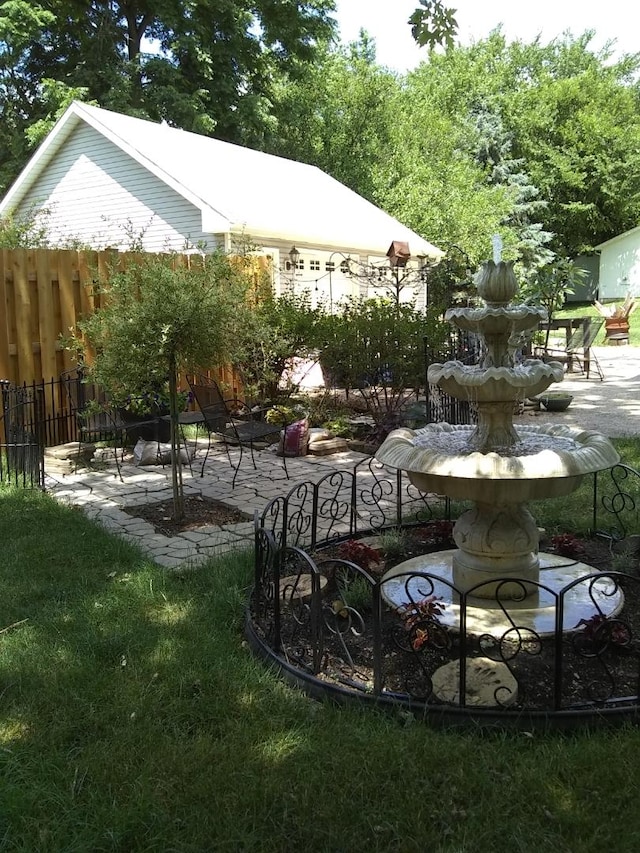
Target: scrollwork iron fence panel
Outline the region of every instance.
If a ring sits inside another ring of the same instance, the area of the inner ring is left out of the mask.
[[[319,480],[315,489],[314,517],[312,527],[312,535],[310,546],[315,547],[319,541],[330,541],[334,539],[344,538],[353,534],[354,527],[353,520],[353,505],[352,500],[354,476],[353,472],[333,472]]]
[[[380,618],[380,599],[376,592],[377,583],[370,573],[351,561],[338,558],[318,560],[318,567],[327,579],[322,611],[325,655],[324,670],[332,675],[338,682],[351,688],[371,693],[377,689],[376,673],[380,667],[377,657],[379,650],[372,638],[376,633]]]
[[[438,703],[434,693],[433,677],[440,667],[459,656],[459,645],[449,623],[442,617],[453,615],[444,600],[452,597],[453,585],[424,570],[409,569],[380,580],[381,597],[385,605],[382,612],[383,626],[381,633],[383,647],[381,657],[383,669],[381,680],[384,692],[388,695],[428,704]]]
[[[597,472],[594,476],[593,499],[593,528],[614,540],[624,539],[632,531],[638,531],[640,527],[639,509],[640,505],[640,472],[621,462],[606,471]],[[601,514],[600,510],[607,514],[605,518],[615,517],[615,522],[611,521],[602,531],[600,523]]]
[[[640,579],[621,572],[605,572],[586,575],[566,586],[560,594],[561,612],[566,611],[568,597],[578,595],[591,603],[588,613],[571,625],[569,634],[565,625],[565,642],[563,648],[563,659],[558,669],[561,674],[568,669],[573,672],[579,667],[581,676],[578,683],[570,685],[571,698],[564,703],[572,708],[604,707],[638,703],[640,696],[640,611],[638,604],[640,593]],[[563,689],[567,692],[568,686],[563,682]]]
[[[354,531],[366,529],[377,530],[400,523],[401,513],[399,509],[399,487],[401,472],[386,468],[373,457],[368,457],[354,467],[354,479],[352,499],[354,518]]]
[[[279,652],[281,649],[279,588],[280,584],[280,564],[283,553],[272,532],[257,525],[255,539],[255,561],[254,584],[250,601],[251,616],[262,635],[275,651]]]
[[[280,607],[280,629],[281,649],[287,663],[296,663],[316,675],[320,673],[324,656],[324,637],[322,627],[322,613],[323,609],[322,588],[324,579],[312,558],[303,550],[294,546],[286,548],[282,565],[282,572],[277,583],[277,596]]]
[[[497,578],[462,593],[440,573],[430,573],[420,557],[415,567],[399,565],[395,577],[369,553],[371,570],[360,568],[350,554],[377,550],[376,537],[397,532],[399,544],[415,507],[407,497],[406,485],[396,471],[390,476],[371,460],[364,460],[349,478],[328,476],[317,484],[308,483],[271,503],[256,521],[256,587],[252,601],[253,619],[281,659],[316,678],[316,684],[334,684],[357,695],[403,702],[410,708],[477,715],[488,713],[516,721],[532,715],[578,715],[630,709],[632,714],[640,710],[639,577],[613,571],[588,573],[551,588],[542,568],[539,579]],[[620,464],[600,484],[598,511],[612,513],[617,528],[619,512],[635,512],[634,470]],[[555,561],[547,567],[562,570],[576,567],[576,560]],[[414,524],[415,542],[430,542],[430,523],[426,524],[427,537]],[[414,499],[429,512],[429,499],[418,493]],[[480,678],[485,680],[482,702],[476,704]],[[304,540],[315,545],[312,554],[296,544]],[[403,591],[399,600],[390,593],[392,582]],[[542,617],[526,614],[531,609],[544,611]],[[385,505],[376,511],[379,494]]]

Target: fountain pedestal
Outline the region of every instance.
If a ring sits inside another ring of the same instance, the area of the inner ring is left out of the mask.
[[[501,597],[519,599],[533,591],[534,587],[527,585],[526,581],[539,581],[539,560],[538,556],[539,532],[533,517],[524,504],[517,504],[497,506],[478,502],[473,508],[462,514],[454,526],[453,537],[459,550],[452,555],[453,585],[462,592],[482,584],[473,594],[482,598],[495,598],[498,585]],[[496,577],[518,579],[518,584],[486,583]]]

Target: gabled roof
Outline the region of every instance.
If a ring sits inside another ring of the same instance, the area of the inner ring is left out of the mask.
[[[602,248],[607,247],[619,240],[627,237],[632,234],[637,233],[640,240],[640,225],[639,225],[608,240],[594,247],[595,251],[600,251]]]
[[[243,232],[257,242],[282,240],[304,245],[318,245],[384,255],[393,240],[408,242],[412,256],[441,257],[443,252],[392,217],[316,167],[174,128],[106,110],[74,101],[52,129],[0,204],[0,215],[16,207],[80,122],[85,122],[202,211],[203,231],[220,234]]]

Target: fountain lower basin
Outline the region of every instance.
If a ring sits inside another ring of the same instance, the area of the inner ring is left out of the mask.
[[[375,456],[384,464],[406,471],[411,482],[423,492],[442,494],[455,499],[474,501],[474,506],[458,517],[453,534],[458,549],[452,554],[452,576],[455,587],[463,592],[481,585],[476,596],[489,599],[494,598],[498,589],[503,597],[520,598],[524,591],[532,595],[540,575],[539,530],[526,504],[532,500],[569,495],[578,487],[586,474],[611,467],[619,461],[619,456],[609,441],[598,433],[560,425],[522,426],[515,431],[516,443],[504,449],[483,453],[469,447],[476,427],[440,423],[428,425],[420,430],[398,429],[391,433]],[[491,580],[513,578],[512,588],[502,582]]]
[[[407,471],[412,483],[422,491],[443,494],[456,499],[504,503],[517,503],[570,494],[577,488],[585,474],[611,467],[619,461],[619,456],[609,441],[599,433],[561,425],[518,426],[516,430],[520,443],[507,448],[486,453],[474,450],[469,445],[475,426],[435,423],[418,430],[398,429],[392,432],[375,455],[384,464]]]

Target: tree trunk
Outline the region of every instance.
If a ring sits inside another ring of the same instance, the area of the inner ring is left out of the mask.
[[[169,382],[170,414],[171,430],[171,470],[173,505],[173,515],[175,521],[184,518],[185,513],[182,474],[182,467],[180,457],[180,441],[178,419],[176,362],[174,355],[170,359]]]

